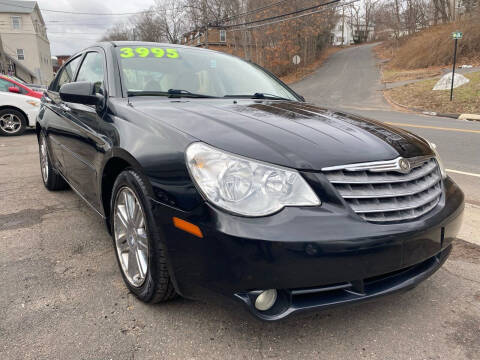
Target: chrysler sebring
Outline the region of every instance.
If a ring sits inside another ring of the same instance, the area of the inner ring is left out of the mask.
[[[162,302],[179,295],[189,298],[234,300],[262,320],[278,320],[296,312],[358,302],[412,288],[438,270],[448,257],[460,225],[464,204],[463,192],[446,174],[435,145],[409,132],[371,120],[310,104],[269,72],[256,65],[226,54],[202,49],[154,43],[112,42],[99,44],[77,53],[61,69],[42,100],[36,128],[38,137],[42,178],[47,189],[58,190],[70,187],[105,221],[112,238],[119,267],[127,288],[141,300],[148,303]]]

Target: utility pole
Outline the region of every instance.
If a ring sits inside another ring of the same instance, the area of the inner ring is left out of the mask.
[[[202,0],[202,13],[204,28],[204,33],[205,31],[204,38],[204,47],[208,49],[208,25],[209,27],[208,21],[207,2],[207,0]]]
[[[345,21],[345,6],[342,6],[342,46],[345,45],[344,42],[344,37]]]

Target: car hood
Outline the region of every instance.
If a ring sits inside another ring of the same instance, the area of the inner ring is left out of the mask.
[[[184,99],[132,98],[129,103],[133,108],[149,117],[152,122],[151,128],[155,128],[155,123],[165,122],[179,130],[199,140],[226,151],[275,164],[306,170],[320,170],[325,167],[355,163],[395,159],[400,156],[407,158],[433,153],[428,144],[418,137],[406,131],[376,121],[345,113],[322,108],[309,104],[289,101]]]

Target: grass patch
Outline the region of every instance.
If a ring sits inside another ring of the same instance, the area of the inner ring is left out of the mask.
[[[434,67],[436,68],[418,69],[412,70],[390,69],[382,69],[382,81],[387,83],[401,81],[410,80],[423,79],[433,77],[440,75],[442,72],[440,67]]]
[[[384,82],[391,82],[429,78],[440,74],[442,68],[450,68],[453,60],[453,52],[454,42],[451,36],[452,32],[458,30],[464,32],[464,38],[458,42],[457,65],[480,65],[480,9],[476,12],[458,22],[433,26],[411,35],[402,37],[398,40],[392,39],[382,43],[374,49],[378,58],[383,60],[382,72]]]
[[[385,91],[385,95],[394,102],[401,105],[425,111],[432,111],[440,113],[471,113],[480,114],[480,72],[476,72],[463,75],[470,79],[469,83],[458,88],[454,89],[454,98],[451,103],[449,99],[450,95],[450,90],[436,91],[432,90],[439,78],[423,81]]]
[[[458,41],[457,62],[459,65],[464,64],[478,64],[480,60],[480,12],[471,17],[461,21],[454,23],[432,26],[413,35],[402,37],[397,41],[393,40],[385,42],[377,51],[390,59],[386,68],[411,70],[412,69],[425,69],[437,66],[449,66],[453,60],[453,54],[454,42],[451,36],[452,32],[458,30],[464,33],[463,39]]]

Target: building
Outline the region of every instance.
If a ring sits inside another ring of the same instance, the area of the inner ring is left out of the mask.
[[[331,44],[335,46],[348,45],[370,41],[374,40],[375,36],[375,28],[374,24],[365,25],[365,22],[361,21],[354,23],[343,17],[340,17],[339,20],[331,32]]]
[[[17,67],[24,67],[34,78],[32,82],[38,84],[47,84],[53,79],[53,73],[49,41],[47,37],[45,23],[42,17],[40,10],[36,1],[22,1],[2,0],[0,3],[0,35],[3,45],[3,51],[17,63]]]
[[[69,55],[59,55],[57,56],[52,56],[52,64],[53,72],[56,73],[71,56]]]
[[[350,45],[354,43],[353,33],[352,29],[348,23],[342,17],[340,19],[332,30],[331,33],[331,44],[335,46]]]
[[[222,52],[240,57],[246,60],[251,60],[263,66],[262,62],[257,56],[260,52],[261,44],[255,41],[249,33],[245,35],[239,32],[228,31],[223,27],[210,25],[207,31],[204,29],[198,30],[194,30],[184,34],[181,39],[181,44],[186,46],[199,47]]]
[[[35,74],[28,69],[19,61],[15,58],[6,53],[3,47],[2,42],[0,36],[0,74],[14,76],[28,83],[32,83],[36,82],[36,78]]]
[[[226,29],[221,27],[210,26],[207,30],[194,30],[187,33],[183,35],[181,42],[182,46],[183,45],[198,47],[208,47],[208,48],[225,52],[231,52],[226,50],[232,45],[233,38],[229,39],[227,33]]]

